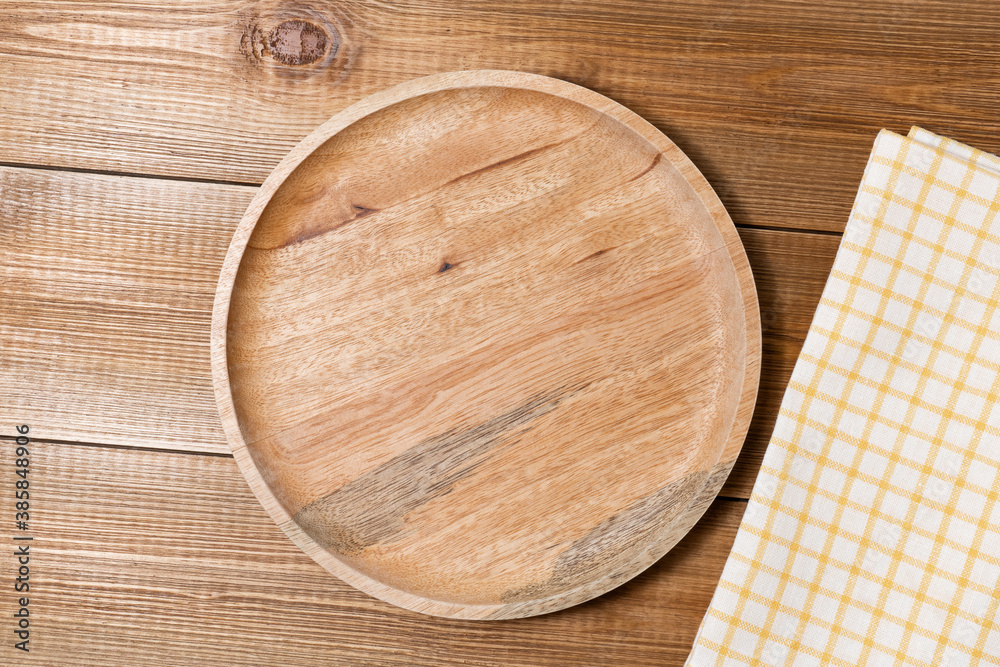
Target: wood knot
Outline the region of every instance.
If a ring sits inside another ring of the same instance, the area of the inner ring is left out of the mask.
[[[326,56],[328,45],[331,41],[328,36],[319,26],[302,20],[287,20],[272,28],[267,37],[267,44],[270,55],[276,60],[287,65],[301,65],[310,64]]]
[[[307,17],[312,20],[297,17],[280,19],[275,24],[263,17],[248,18],[244,28],[240,48],[249,61],[256,63],[270,62],[295,68],[306,66],[307,70],[323,68],[340,60],[338,56],[342,45],[341,35],[331,21],[318,15]]]

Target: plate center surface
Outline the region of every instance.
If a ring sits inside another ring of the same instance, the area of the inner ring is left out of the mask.
[[[227,354],[233,404],[247,450],[279,503],[313,541],[368,577],[413,595],[456,604],[508,604],[560,595],[600,578],[633,576],[628,566],[656,547],[700,489],[726,442],[742,387],[725,370],[742,366],[745,346],[739,281],[716,224],[692,186],[659,150],[620,121],[583,104],[543,92],[496,86],[445,90],[407,99],[358,120],[329,139],[298,166],[273,195],[248,241],[232,291]]]

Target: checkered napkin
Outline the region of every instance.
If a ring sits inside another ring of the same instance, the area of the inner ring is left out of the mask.
[[[1000,159],[914,127],[907,138],[882,130],[876,141],[831,274],[784,397],[777,422],[732,551],[687,663],[690,667],[744,665],[1000,666],[1000,501]]]

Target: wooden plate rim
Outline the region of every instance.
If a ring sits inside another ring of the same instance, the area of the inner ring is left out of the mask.
[[[756,399],[760,367],[760,323],[757,296],[747,257],[738,233],[721,201],[699,170],[669,138],[632,111],[605,96],[575,84],[536,74],[502,70],[470,70],[442,73],[408,81],[373,94],[338,112],[295,146],[272,171],[253,198],[236,229],[221,270],[213,306],[210,349],[213,385],[221,422],[234,458],[256,497],[285,534],[319,564],[355,588],[394,605],[431,615],[470,619],[522,617],[554,611],[586,601],[623,583],[621,579],[602,587],[599,580],[545,599],[507,604],[463,604],[430,599],[388,586],[358,571],[315,542],[282,507],[262,477],[249,452],[235,412],[228,373],[227,344],[229,306],[241,260],[253,230],[271,198],[302,161],[334,135],[364,117],[412,97],[458,88],[479,87],[500,87],[531,90],[569,99],[612,117],[650,142],[666,156],[690,183],[713,218],[726,245],[735,270],[744,307],[746,348],[742,391],[727,441],[701,490],[693,495],[692,506],[678,519],[686,522],[675,541],[695,524],[722,487],[745,439]],[[659,556],[637,567],[630,579],[658,560]]]

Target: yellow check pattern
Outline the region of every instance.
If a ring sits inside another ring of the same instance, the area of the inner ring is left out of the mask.
[[[832,271],[784,397],[777,422],[732,551],[687,663],[688,667],[722,667],[738,665],[793,665],[975,667],[1000,664],[1000,362],[1000,159],[914,127],[907,138],[883,130],[876,140]]]

